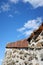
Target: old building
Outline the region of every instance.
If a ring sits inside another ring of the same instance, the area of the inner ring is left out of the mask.
[[[8,43],[6,46],[6,50],[4,59],[3,60],[2,65],[43,65],[42,63],[43,61],[43,48],[42,50],[43,46],[43,23],[39,28],[32,33],[29,38],[15,42]]]

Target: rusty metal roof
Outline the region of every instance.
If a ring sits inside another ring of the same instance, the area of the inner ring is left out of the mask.
[[[28,47],[28,42],[25,38],[25,40],[18,41],[16,42],[8,43],[6,47],[7,48],[24,48]]]

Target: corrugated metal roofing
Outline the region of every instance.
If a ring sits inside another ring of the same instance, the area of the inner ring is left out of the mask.
[[[24,48],[28,47],[28,41],[26,40],[22,40],[20,41],[14,42],[7,44],[6,48],[15,48],[13,47],[18,48]]]

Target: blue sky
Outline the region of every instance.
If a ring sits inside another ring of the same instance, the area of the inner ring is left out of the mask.
[[[37,29],[41,24],[43,21],[43,0],[0,0],[0,65],[1,65],[2,61],[4,57],[5,49],[5,47],[8,42],[12,42],[26,38],[33,32],[33,30]]]

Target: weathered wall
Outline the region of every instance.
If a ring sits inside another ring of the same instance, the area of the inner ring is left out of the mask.
[[[41,59],[40,55],[43,54],[43,52],[42,54],[43,49],[41,50],[35,50],[37,51],[32,50],[28,50],[22,49],[24,50],[20,49],[21,50],[17,49],[6,49],[5,57],[4,57],[2,65],[43,65]],[[40,63],[39,64],[39,62],[40,62]]]

